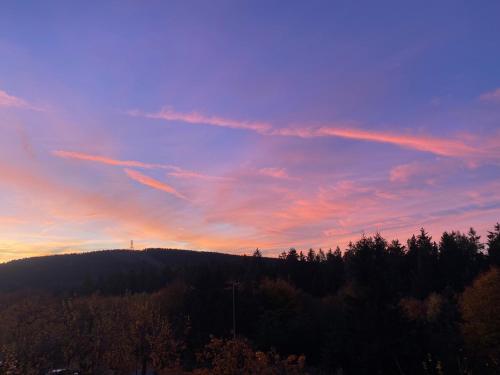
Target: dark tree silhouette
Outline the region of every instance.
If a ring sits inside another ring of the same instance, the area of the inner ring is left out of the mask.
[[[500,223],[496,223],[494,227],[493,231],[489,231],[487,236],[488,240],[487,243],[488,249],[488,253],[490,260],[491,264],[500,265]]]
[[[500,352],[500,272],[497,267],[500,256],[500,223],[488,233],[486,249],[473,228],[466,234],[456,231],[443,232],[437,245],[423,228],[403,245],[397,239],[389,242],[379,234],[363,236],[342,251],[337,247],[334,251],[289,249],[276,258],[264,258],[258,248],[251,257],[172,250],[151,249],[144,251],[109,251],[28,259],[0,265],[0,374],[47,374],[50,370],[63,368],[83,374],[234,374],[370,374],[461,374],[498,374]],[[235,308],[238,338],[232,336],[233,301],[232,286],[236,281]]]

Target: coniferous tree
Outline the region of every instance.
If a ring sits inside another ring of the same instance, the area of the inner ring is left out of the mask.
[[[435,275],[438,273],[438,249],[436,244],[424,229],[422,228],[418,236],[413,235],[408,241],[408,248],[407,257],[410,280],[410,286],[412,295],[419,298],[424,298],[431,292],[436,289],[437,283]]]
[[[487,239],[488,253],[490,264],[496,265],[500,265],[500,223],[496,223],[493,230],[488,232]]]

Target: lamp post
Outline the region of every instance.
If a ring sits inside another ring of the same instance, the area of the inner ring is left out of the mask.
[[[236,289],[239,285],[240,283],[237,281],[231,281],[232,295],[232,310],[233,330],[233,338],[236,339],[236,301],[235,303],[236,297]]]
[[[232,293],[233,301],[232,299],[233,311],[233,338],[236,339],[236,322],[235,305],[235,285],[236,285],[233,281],[232,288]]]

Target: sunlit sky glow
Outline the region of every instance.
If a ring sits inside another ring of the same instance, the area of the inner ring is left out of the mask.
[[[444,230],[476,228],[483,237],[500,217],[500,1],[351,2],[347,1],[227,1],[96,1],[3,1],[0,6],[0,262],[34,255],[126,247],[132,238],[140,248],[155,246],[247,253],[258,247],[271,256],[288,247],[309,248],[344,246],[364,233],[381,232],[385,237],[406,239],[423,225],[434,237]]]

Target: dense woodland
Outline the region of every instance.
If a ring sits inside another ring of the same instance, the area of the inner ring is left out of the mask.
[[[276,259],[262,257],[259,249],[251,256],[234,256],[219,254],[153,249],[137,252],[113,251],[35,258],[0,265],[0,374],[46,374],[55,369],[71,369],[71,374],[273,374],[500,374],[500,269],[500,224],[496,224],[484,241],[471,229],[468,233],[446,232],[435,241],[423,229],[405,243],[389,242],[380,235],[364,236],[344,249],[298,251],[291,248]],[[237,327],[233,331],[233,311]]]

